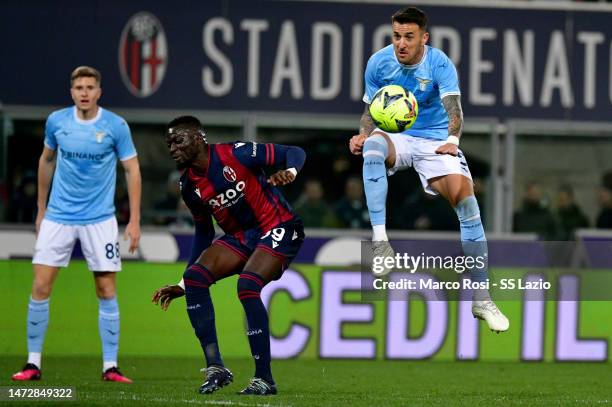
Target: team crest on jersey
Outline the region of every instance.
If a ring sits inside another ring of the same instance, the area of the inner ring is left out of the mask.
[[[155,93],[161,84],[165,74],[168,58],[166,37],[162,25],[154,15],[148,12],[139,12],[130,18],[122,32],[119,47],[119,64],[122,78],[125,85],[132,94],[138,97],[147,97]]]
[[[418,77],[416,78],[419,83],[419,87],[420,91],[425,91],[427,87],[428,84],[432,82],[430,79],[427,79],[419,78]]]
[[[106,133],[102,131],[95,133],[97,142],[100,143],[101,143]]]
[[[229,182],[235,182],[237,178],[235,171],[229,166],[225,166],[223,169],[223,175],[225,179]]]

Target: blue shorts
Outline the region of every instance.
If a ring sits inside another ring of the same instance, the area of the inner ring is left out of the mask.
[[[212,244],[218,244],[231,250],[246,262],[253,252],[257,249],[263,250],[270,254],[282,260],[284,270],[288,267],[297,254],[304,240],[305,235],[302,221],[297,218],[280,224],[263,234],[257,230],[249,230],[245,232],[241,239],[235,235],[223,235]]]

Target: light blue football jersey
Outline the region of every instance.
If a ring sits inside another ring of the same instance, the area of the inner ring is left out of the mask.
[[[126,160],[136,156],[136,152],[127,123],[120,116],[99,107],[97,116],[93,119],[86,121],[77,117],[76,106],[54,111],[47,119],[44,144],[49,148],[57,151],[57,159],[50,198],[45,216],[46,219],[63,224],[88,224],[100,222],[115,215],[114,198],[115,192],[117,159]]]
[[[401,64],[397,59],[391,44],[375,53],[370,57],[365,72],[365,93],[363,99],[365,103],[370,104],[375,93],[381,88],[387,85],[400,85],[414,94],[418,102],[418,117],[413,126],[403,132],[403,134],[424,138],[444,140],[448,137],[448,115],[441,102],[442,97],[449,95],[460,95],[457,71],[451,60],[440,50],[426,45],[424,55],[420,63],[410,66]]]

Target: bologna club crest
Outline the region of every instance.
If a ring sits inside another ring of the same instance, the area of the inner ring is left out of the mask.
[[[227,166],[226,165],[223,169],[223,175],[225,179],[229,182],[235,182],[237,178],[235,171],[231,167]]]
[[[138,97],[147,97],[153,94],[159,87],[162,81],[167,67],[168,55],[166,37],[162,26],[158,19],[152,14],[147,12],[139,12],[130,18],[122,32],[119,47],[119,62],[121,74],[124,83],[131,93]]]

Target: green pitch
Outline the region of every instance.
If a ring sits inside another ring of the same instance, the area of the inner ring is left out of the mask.
[[[137,262],[125,262],[122,272],[118,274],[117,283],[121,320],[120,355],[200,356],[201,352],[186,313],[184,297],[175,301],[167,312],[162,311],[150,302],[155,289],[167,284],[174,284],[180,280],[184,266],[179,264],[152,264]],[[102,352],[98,332],[98,301],[95,295],[94,280],[84,261],[73,261],[68,268],[60,270],[51,295],[49,328],[45,340],[44,355],[93,355]],[[7,316],[0,331],[0,355],[24,355],[26,351],[26,328],[25,321],[32,280],[31,265],[29,261],[0,261],[0,315]],[[235,356],[241,357],[250,355],[244,327],[243,309],[235,293],[235,277],[217,283],[212,291],[217,317],[222,350],[228,357]]]
[[[313,295],[309,298],[294,304],[286,293],[276,294],[271,305],[271,326],[273,334],[284,337],[292,322],[299,322],[311,328],[312,334],[300,360],[273,361],[273,368],[281,394],[267,398],[244,398],[233,395],[247,383],[254,370],[245,334],[243,311],[235,293],[235,277],[218,283],[212,291],[215,304],[220,344],[228,366],[236,376],[232,385],[211,396],[201,396],[196,392],[203,379],[199,369],[204,366],[199,345],[193,334],[184,309],[184,300],[178,300],[165,314],[150,303],[152,291],[162,285],[177,282],[182,272],[182,264],[168,265],[127,262],[118,277],[119,299],[121,314],[120,366],[125,374],[135,380],[134,386],[101,382],[100,340],[98,336],[97,305],[92,278],[83,262],[73,262],[69,268],[61,271],[51,299],[50,325],[46,337],[43,361],[43,380],[35,386],[76,386],[79,405],[167,405],[205,403],[220,405],[276,405],[288,406],[339,405],[369,406],[410,405],[604,405],[612,403],[612,365],[606,364],[497,362],[517,358],[520,341],[520,305],[509,302],[503,307],[518,328],[497,336],[481,329],[481,362],[452,362],[455,343],[452,325],[444,345],[431,361],[416,362],[383,360],[385,303],[374,303],[375,321],[370,324],[344,324],[344,336],[370,336],[376,338],[379,361],[353,361],[319,360],[315,357],[319,345],[318,328],[320,293],[320,268],[302,265],[295,266],[308,280]],[[31,283],[31,266],[28,261],[0,261],[0,386],[16,385],[8,378],[25,363],[26,347],[25,319]],[[581,306],[580,334],[585,337],[612,338],[610,319],[610,303],[585,302]],[[554,325],[550,324],[546,337],[546,359],[553,355]],[[358,293],[345,294],[345,301],[359,301]],[[419,333],[419,318],[413,318],[410,325]],[[415,315],[422,313],[422,307],[414,306]],[[555,315],[553,307],[547,315]]]
[[[505,405],[532,406],[574,405],[583,406],[612,404],[612,370],[609,365],[496,363],[419,362],[333,361],[303,360],[275,361],[273,365],[280,395],[262,398],[235,395],[247,382],[252,372],[251,360],[229,359],[225,362],[235,373],[235,382],[212,395],[198,395],[197,390],[203,379],[198,371],[203,365],[198,358],[142,357],[122,357],[123,372],[136,381],[131,386],[99,381],[100,367],[98,357],[49,357],[45,360],[43,380],[35,386],[72,386],[76,388],[78,405],[115,406],[187,405],[200,404],[254,406],[478,406]],[[7,379],[14,368],[24,362],[20,357],[2,358],[0,373],[0,386],[16,385]]]

